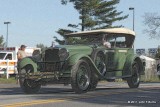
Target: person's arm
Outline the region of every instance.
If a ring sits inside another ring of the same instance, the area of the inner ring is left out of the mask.
[[[22,57],[19,51],[17,54],[17,56],[18,60],[22,59]]]

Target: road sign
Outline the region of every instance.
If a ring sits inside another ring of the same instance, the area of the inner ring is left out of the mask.
[[[136,53],[140,55],[145,54],[145,49],[136,49]]]
[[[157,48],[150,48],[148,49],[149,53],[150,54],[156,54],[157,52]]]

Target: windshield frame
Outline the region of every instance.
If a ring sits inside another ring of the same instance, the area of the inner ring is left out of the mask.
[[[69,36],[65,37],[65,44],[68,45],[76,45],[81,44],[81,45],[85,44],[89,44],[87,45],[92,44],[96,44],[101,43],[103,36],[102,34],[96,35],[91,34],[93,35],[84,35],[86,36],[79,35]],[[72,39],[71,40],[71,41],[68,40]]]
[[[106,33],[94,34],[90,33],[92,34],[84,35],[79,35],[81,34],[77,35],[79,34],[75,35],[72,35],[65,37],[65,45],[87,45],[98,44],[102,44],[102,42],[104,38],[109,42],[110,42],[110,39],[121,37],[125,37],[125,41],[122,42],[124,42],[123,44],[125,43],[126,46],[124,47],[128,48],[132,48],[133,47],[134,39],[135,41],[135,36],[131,36],[130,34],[125,34],[121,33],[117,34],[119,33]],[[70,37],[71,38],[75,38],[73,37],[84,38],[89,38],[94,40],[94,38],[96,42],[89,41],[85,43],[81,42],[83,43],[71,43],[68,41]],[[116,42],[116,38],[115,41],[114,46],[112,43],[112,47],[117,47],[115,46]],[[95,39],[97,38],[98,40]]]

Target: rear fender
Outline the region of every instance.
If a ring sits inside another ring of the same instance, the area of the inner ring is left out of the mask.
[[[134,61],[136,61],[138,63],[139,67],[140,75],[144,75],[145,73],[145,65],[140,58],[141,57],[136,56],[138,57],[135,57]]]
[[[139,69],[140,73],[139,71],[140,75],[144,75],[144,71],[145,69],[143,63],[139,57],[135,55],[133,57],[133,54],[129,54],[131,55],[127,56],[125,64],[123,70],[123,76],[131,76],[132,74],[132,64],[135,62],[137,62],[139,66]]]

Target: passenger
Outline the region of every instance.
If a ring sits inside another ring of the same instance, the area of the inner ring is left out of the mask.
[[[26,46],[25,45],[21,45],[20,49],[17,54],[18,61],[27,56],[25,52]]]
[[[107,40],[103,39],[103,45],[107,48],[111,48],[111,43],[106,41]]]

